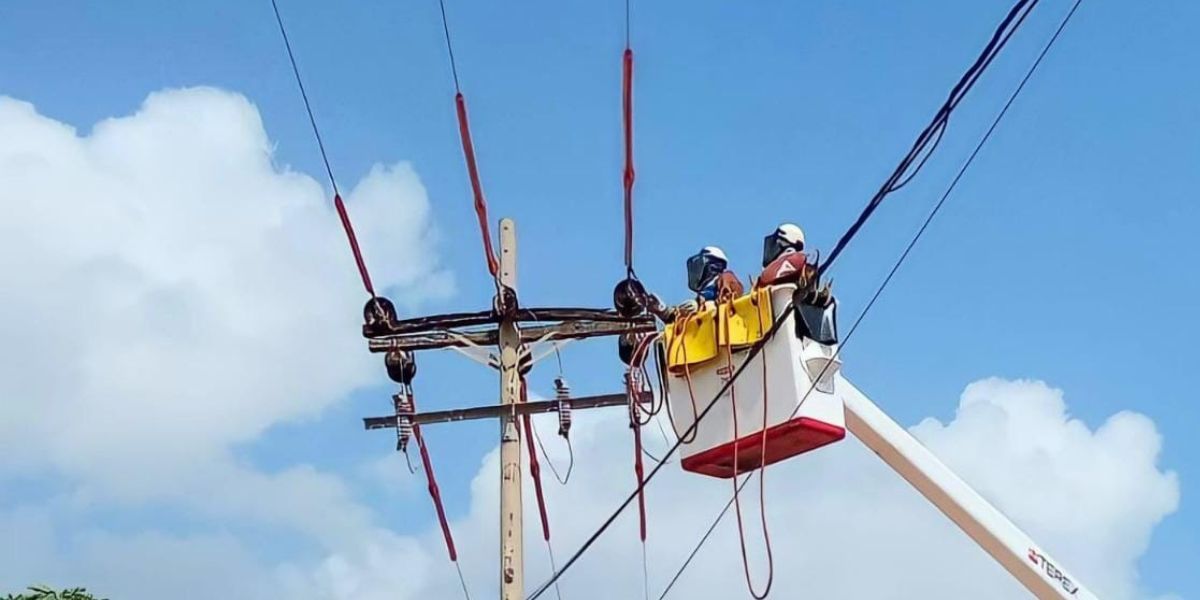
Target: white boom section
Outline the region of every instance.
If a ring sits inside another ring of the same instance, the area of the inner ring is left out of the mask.
[[[1086,589],[1013,523],[957,476],[930,451],[856,388],[839,375],[836,384],[844,403],[846,428],[938,508],[1034,595],[1040,599],[1070,599],[1097,600],[1096,596]]]

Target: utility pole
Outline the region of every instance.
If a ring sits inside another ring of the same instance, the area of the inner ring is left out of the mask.
[[[522,487],[521,474],[521,452],[520,435],[515,407],[521,400],[519,364],[521,349],[520,333],[511,311],[503,310],[504,290],[512,290],[514,299],[517,288],[517,251],[515,223],[507,218],[500,221],[500,275],[496,303],[503,315],[499,325],[500,368],[501,382],[500,397],[502,408],[509,408],[500,413],[500,530],[501,600],[524,600]]]
[[[611,309],[565,308],[521,308],[517,298],[517,246],[515,222],[509,218],[500,220],[500,270],[496,282],[497,292],[491,310],[398,319],[392,302],[380,297],[369,302],[363,333],[370,351],[390,357],[409,356],[420,350],[451,349],[500,372],[500,402],[471,407],[419,412],[396,402],[394,416],[364,418],[365,429],[396,429],[403,449],[414,426],[489,418],[500,421],[500,600],[521,600],[525,598],[523,560],[522,452],[520,418],[524,415],[557,412],[562,416],[574,410],[622,406],[635,402],[650,405],[652,393],[627,390],[612,394],[527,402],[521,388],[524,372],[568,342],[589,338],[655,333],[655,319],[643,311],[627,317]]]

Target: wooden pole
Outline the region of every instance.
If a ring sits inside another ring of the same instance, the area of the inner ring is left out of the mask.
[[[501,413],[500,422],[501,441],[500,446],[501,485],[500,494],[500,530],[501,600],[524,600],[521,458],[520,434],[515,411]],[[519,353],[521,346],[520,333],[515,322],[509,317],[500,322],[499,334],[501,377],[501,408],[520,403]],[[515,224],[510,218],[500,221],[500,284],[516,292],[517,287],[516,259],[517,255]]]

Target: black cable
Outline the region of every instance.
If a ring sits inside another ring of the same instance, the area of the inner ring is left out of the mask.
[[[625,0],[625,47],[629,49],[631,41],[631,15],[630,0]]]
[[[877,288],[875,293],[856,319],[839,348],[839,354],[874,305],[925,232],[961,179],[1026,85],[1081,4],[1082,0],[1076,1],[1059,26],[981,139],[905,249],[897,260],[888,274]],[[658,598],[663,600],[706,542],[735,501],[731,497]],[[750,478],[749,474],[738,486],[739,491],[744,487]]]
[[[536,427],[531,427],[532,433],[537,444],[547,464],[550,468],[556,480],[562,485],[567,485],[572,473],[575,462],[573,448],[570,438],[566,438],[566,443],[569,455],[569,459],[564,476],[560,475],[559,471],[550,458]]]
[[[930,145],[924,156],[914,169],[910,172],[906,178],[896,184],[891,188],[889,193],[897,191],[904,187],[918,174],[940,145],[947,127],[948,119],[941,124],[937,131],[936,137]]]
[[[446,12],[444,0],[439,0],[439,4],[444,32],[445,40],[454,82],[456,93],[461,93],[455,58],[451,41],[451,37]]]
[[[657,600],[662,600],[667,595],[698,553],[701,548],[707,541],[727,512],[734,504],[735,500],[732,496],[693,549],[683,564],[670,581]],[[750,473],[738,484],[736,493],[740,493],[755,473]]]
[[[907,154],[871,199],[861,213],[834,246],[825,262],[818,266],[818,275],[824,274],[859,231],[887,196],[907,183],[924,165],[929,155],[906,177],[909,169],[919,156],[938,142],[952,112],[972,88],[1040,0],[1018,0],[1008,12],[979,55],[955,85],[931,121],[920,134]]]
[[[310,101],[307,95],[294,53],[281,16],[278,5],[276,0],[271,0],[272,5],[278,26],[283,39],[296,81],[315,137],[332,187],[335,194],[339,193],[338,188],[322,138],[314,114]]]
[[[984,68],[991,63],[994,56],[988,54],[992,48],[1002,47],[1012,35],[1007,29],[1027,5],[1030,9],[1037,4],[1038,0],[1018,0],[1017,4],[1010,11],[993,36],[985,50],[954,88],[949,100],[919,138],[928,139],[937,126],[939,119],[944,120],[942,113],[948,108],[952,110],[974,83]],[[1034,65],[985,136],[970,157],[922,227],[912,241],[872,299],[851,328],[851,333],[860,324],[866,313],[873,305],[930,223],[965,171],[970,165],[1017,95],[1022,89],[1045,54],[1065,25],[1065,21]],[[750,348],[745,358],[732,375],[722,386],[689,427],[664,455],[664,461],[677,451],[684,439],[697,429],[699,423],[715,406],[719,400],[737,380],[745,369],[762,350],[767,342],[777,333],[786,319],[779,319],[774,322],[768,332]],[[641,490],[651,481],[666,463],[655,465],[639,487],[634,490],[585,542],[560,569],[530,595],[528,600],[536,600],[567,570],[586,552],[638,495]],[[886,190],[904,175],[905,169],[897,169],[881,189],[886,197]],[[857,230],[853,228],[839,242],[839,247],[844,248]],[[901,165],[911,164],[916,154],[911,149]],[[835,255],[831,255],[822,266],[822,270],[831,264]],[[786,313],[794,308],[794,302],[789,302],[782,311]],[[1024,22],[1023,14],[1017,22],[1017,26]],[[918,154],[921,148],[914,145],[914,149]],[[864,223],[866,218],[860,218]],[[856,223],[860,228],[862,223]],[[873,210],[869,204],[869,210]]]

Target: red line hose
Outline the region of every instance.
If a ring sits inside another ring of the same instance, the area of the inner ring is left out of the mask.
[[[498,275],[499,267],[490,235],[487,205],[478,171],[468,120],[468,115],[464,97],[461,93],[457,93],[455,97],[460,136],[473,194],[475,210],[477,215],[488,268],[493,278]]]

